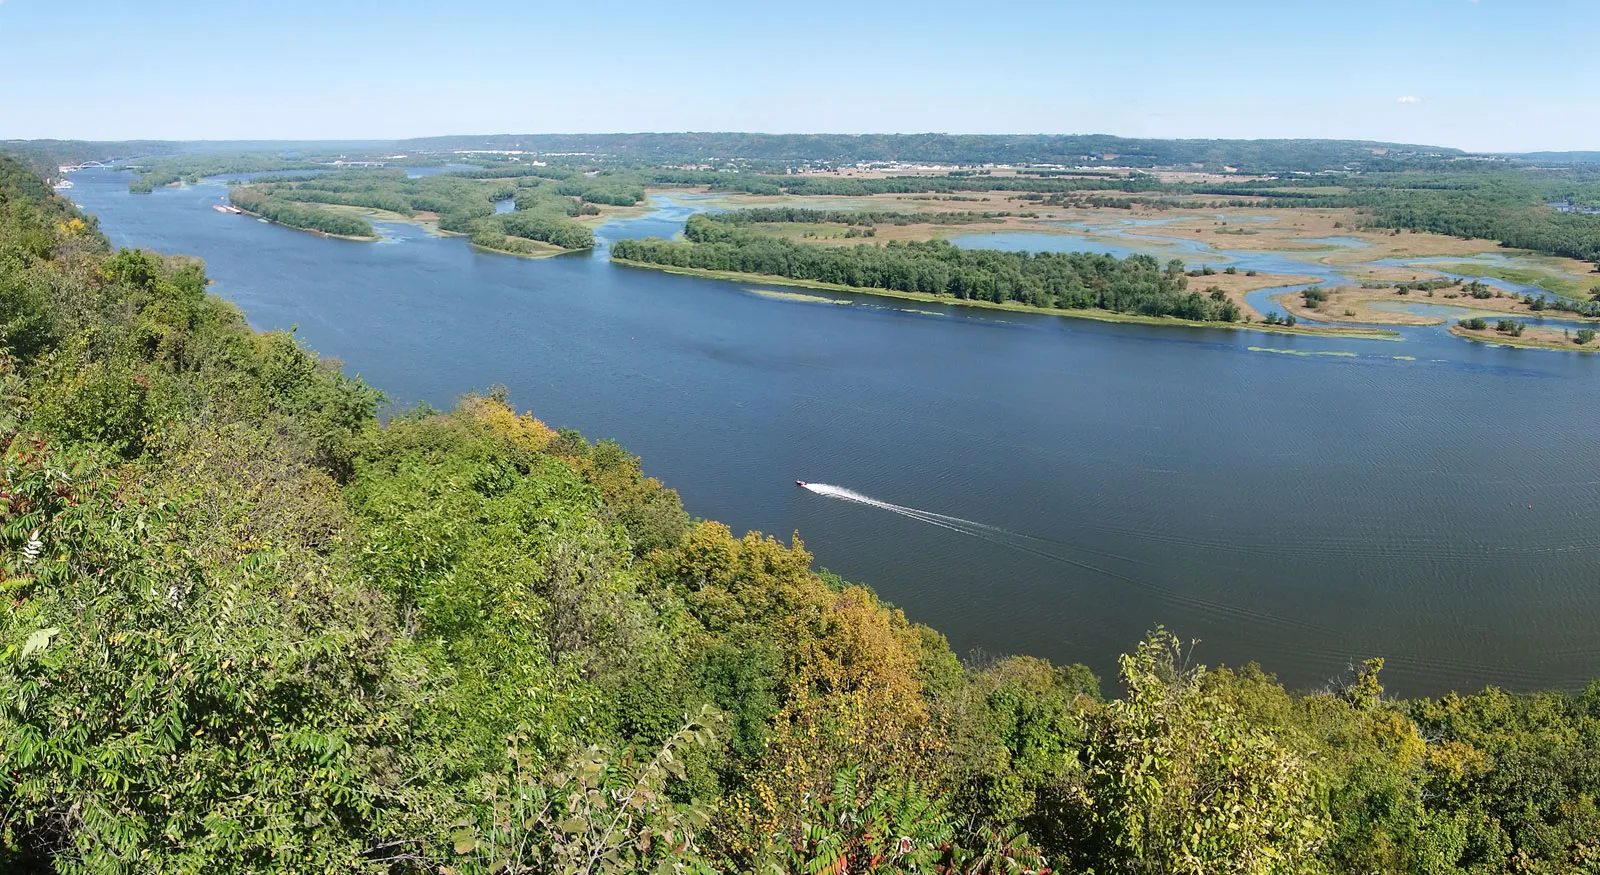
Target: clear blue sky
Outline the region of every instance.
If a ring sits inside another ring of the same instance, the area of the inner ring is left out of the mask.
[[[7,80],[0,106],[0,138],[393,138],[441,134],[693,130],[832,132],[1106,133],[1158,137],[1330,137],[1416,142],[1479,150],[1600,149],[1600,70],[1592,51],[1600,26],[1600,0],[1124,0],[1009,2],[702,2],[445,0],[251,0],[0,0],[0,55]]]

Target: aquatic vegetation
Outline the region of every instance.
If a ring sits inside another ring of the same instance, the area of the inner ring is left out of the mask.
[[[809,295],[801,293],[779,291],[764,289],[747,289],[751,294],[770,299],[803,302],[821,303],[839,305],[851,305],[856,302],[817,295]]]
[[[1248,346],[1248,350],[1254,352],[1261,352],[1308,357],[1319,356],[1350,358],[1358,358],[1361,354],[1348,351],[1302,350],[1298,350],[1252,346]]]

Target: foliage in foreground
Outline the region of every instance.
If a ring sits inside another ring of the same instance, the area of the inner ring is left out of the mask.
[[[623,450],[515,414],[500,397],[468,397],[450,414],[421,409],[378,425],[379,394],[280,334],[253,334],[234,308],[208,295],[199,265],[137,252],[111,253],[89,222],[8,160],[0,163],[0,598],[0,870],[19,873],[270,872],[694,872],[1553,873],[1600,871],[1600,695],[1482,693],[1406,703],[1384,697],[1375,660],[1338,690],[1294,696],[1257,670],[1199,669],[1172,635],[1159,630],[1122,661],[1123,698],[1104,699],[1089,672],[1020,656],[980,668],[961,664],[938,633],[912,623],[867,590],[812,571],[804,546],[688,520],[677,499]]]

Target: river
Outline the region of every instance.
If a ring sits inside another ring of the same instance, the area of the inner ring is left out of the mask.
[[[395,403],[449,406],[461,393],[505,385],[513,402],[551,424],[621,441],[682,496],[691,514],[786,537],[798,530],[820,566],[869,585],[911,617],[943,631],[959,653],[1032,654],[1114,675],[1116,658],[1158,623],[1200,643],[1197,659],[1208,664],[1257,662],[1294,688],[1319,688],[1362,657],[1384,655],[1389,689],[1413,695],[1486,686],[1577,688],[1600,675],[1600,491],[1591,457],[1600,428],[1600,357],[1469,344],[1435,329],[1404,329],[1398,342],[1127,325],[831,295],[854,306],[762,298],[742,285],[611,265],[603,251],[534,261],[488,254],[409,225],[381,224],[381,244],[325,239],[209,209],[227,189],[205,184],[130,196],[122,173],[83,171],[68,192],[117,244],[203,257],[218,294],[238,304],[258,329],[286,329],[385,391]],[[995,527],[953,526],[794,488],[795,479],[835,484],[884,501]],[[693,207],[680,199],[643,218],[600,226],[599,239],[673,234]]]

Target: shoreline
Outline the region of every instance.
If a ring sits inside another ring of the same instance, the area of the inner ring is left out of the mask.
[[[300,227],[277,222],[248,210],[236,207],[243,214],[265,222],[269,224],[304,233],[325,238],[367,243],[380,242],[383,238],[379,236],[356,236],[335,234],[314,229]]]
[[[1194,328],[1248,330],[1268,333],[1384,340],[1400,340],[1400,333],[1386,329],[1272,325],[1254,322],[1201,322],[1169,317],[1156,317],[1099,310],[1039,308],[1023,304],[989,302],[923,293],[848,286],[811,280],[655,264],[611,257],[611,263],[631,267],[656,270],[668,273],[737,282],[819,289],[929,303],[1106,322]]]
[[[345,205],[322,205],[340,208],[344,211],[370,219],[399,224],[410,224],[421,228],[432,236],[443,237],[469,237],[466,233],[445,230],[438,227],[436,218],[431,219],[420,216],[410,217],[388,211]],[[538,252],[520,252],[469,242],[469,248],[493,254],[532,259],[543,259],[586,250],[570,250],[548,244],[552,251]],[[369,243],[383,241],[383,236],[361,237],[341,235],[288,225],[267,219],[267,223],[320,237],[349,241]],[[266,218],[239,207],[241,214],[260,219]]]
[[[468,246],[474,250],[495,254],[530,259],[546,259],[576,252],[583,252],[589,250],[571,250],[555,247],[551,244],[543,244],[550,246],[553,251],[529,252],[520,252],[492,247],[469,241]],[[468,236],[456,232],[453,236]],[[536,243],[541,241],[531,241]]]
[[[1479,278],[1490,278],[1537,288],[1547,293],[1572,300],[1580,300],[1588,293],[1585,289],[1586,278],[1561,270],[1557,267],[1542,269],[1536,266],[1522,266],[1498,264],[1483,264],[1467,261],[1463,262],[1429,262],[1428,267],[1439,272]],[[1535,260],[1548,257],[1529,252],[1524,257]],[[1593,287],[1600,290],[1600,279]]]
[[[1445,324],[1450,319],[1440,316],[1394,312],[1373,309],[1367,306],[1373,301],[1367,299],[1349,300],[1343,296],[1352,290],[1345,285],[1328,289],[1329,297],[1322,307],[1308,308],[1301,294],[1302,290],[1279,292],[1269,296],[1269,300],[1297,318],[1326,325],[1339,324],[1391,325],[1409,327],[1433,327]],[[1332,312],[1336,307],[1355,310],[1354,315],[1336,315]]]
[[[1600,353],[1600,341],[1592,342],[1592,345],[1580,345],[1568,340],[1544,340],[1537,338],[1514,337],[1500,333],[1491,328],[1479,332],[1464,328],[1457,324],[1451,324],[1447,330],[1452,335],[1473,342],[1491,345],[1524,349],[1538,349],[1587,354]]]
[[[1439,290],[1450,294],[1430,297],[1425,290],[1404,297],[1391,289],[1368,289],[1344,285],[1324,287],[1328,297],[1322,307],[1309,308],[1298,291],[1286,291],[1270,295],[1273,302],[1298,318],[1326,324],[1339,323],[1425,327],[1444,325],[1460,318],[1482,317],[1488,319],[1518,318],[1523,319],[1557,318],[1566,321],[1600,323],[1600,317],[1587,317],[1576,313],[1549,308],[1534,310],[1513,293],[1487,298],[1477,298],[1461,293],[1459,287]],[[1384,302],[1408,303],[1447,311],[1431,313],[1378,309],[1372,305]]]

